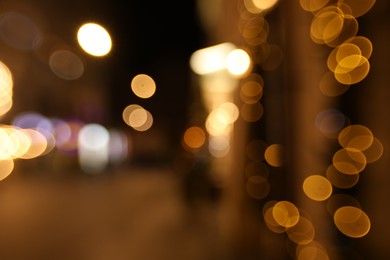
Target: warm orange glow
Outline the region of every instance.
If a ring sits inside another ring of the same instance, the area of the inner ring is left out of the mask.
[[[264,157],[268,164],[275,167],[279,167],[283,166],[285,162],[284,149],[282,145],[278,144],[273,144],[269,146],[268,146],[266,150],[265,149]]]
[[[43,134],[36,130],[32,129],[24,129],[23,131],[29,135],[31,139],[31,144],[28,150],[19,158],[26,159],[32,159],[40,156],[44,154],[47,148],[47,140]]]
[[[264,208],[263,211],[263,215],[264,221],[266,225],[272,232],[280,234],[286,231],[286,229],[285,227],[278,224],[275,219],[273,215],[273,205],[268,207],[266,207],[267,203]],[[273,204],[275,204],[274,202]]]
[[[317,242],[313,241],[310,242],[310,243],[303,245],[302,244],[298,245],[296,254],[297,256],[297,260],[307,260],[311,259],[322,260],[328,260],[330,259],[324,247]]]
[[[380,159],[382,156],[384,149],[383,150],[383,145],[380,140],[375,137],[374,137],[373,141],[370,147],[369,147],[365,150],[363,152],[366,158],[367,162],[368,163],[372,163]]]
[[[142,132],[149,130],[152,126],[154,121],[153,119],[153,115],[147,110],[144,110],[143,108],[143,112],[141,112],[139,111],[140,114],[136,116],[137,119],[136,120],[137,124],[138,123],[143,120],[143,124],[139,126],[133,126],[133,129],[137,131]],[[140,116],[140,118],[137,118],[138,116]],[[138,121],[139,120],[141,121]]]
[[[240,97],[243,102],[249,104],[254,104],[258,102],[261,98],[263,94],[263,86],[260,82],[252,80],[251,80],[242,84],[240,90]]]
[[[372,8],[376,1],[377,0],[338,0],[339,4],[344,4],[348,6],[351,10],[354,17],[359,17],[363,15],[368,12]]]
[[[338,136],[338,140],[341,146],[345,148],[353,148],[358,150],[363,151],[370,147],[373,142],[374,138],[374,137],[370,129],[365,126],[361,125],[351,125],[346,127],[340,132]]]
[[[308,244],[313,241],[313,240],[315,236],[315,229],[312,223],[308,218],[301,216],[299,217],[298,218],[297,223],[293,226],[287,229],[286,232],[290,240],[292,240],[294,243],[304,245]]]
[[[267,10],[272,8],[276,3],[277,5],[278,0],[244,0],[244,2],[246,9],[250,12],[254,14],[258,14],[263,12]]]
[[[8,67],[2,62],[0,60],[0,116],[5,114],[10,110],[12,106],[13,86],[13,79],[12,74]]]
[[[357,174],[363,171],[366,166],[367,162],[366,159],[364,155],[361,151],[354,148],[344,148],[339,150],[334,154],[333,159],[333,164],[336,169],[341,172],[345,174]]]
[[[313,41],[319,44],[322,44],[330,42],[336,39],[341,32],[343,28],[344,20],[344,15],[341,9],[334,6],[328,6],[321,9],[315,16],[312,22],[311,27],[310,34]]]
[[[355,67],[350,71],[346,71],[339,65],[336,67],[335,72],[335,77],[338,82],[349,85],[358,83],[366,78],[370,70],[370,64],[368,60],[364,57],[361,57],[361,63],[359,63],[359,66]]]
[[[273,207],[272,213],[275,220],[279,225],[288,228],[295,226],[298,222],[300,218],[300,214],[298,208],[292,203],[288,201],[278,201]]]
[[[14,168],[14,161],[11,159],[0,159],[0,181],[4,179],[10,175]]]
[[[193,149],[197,149],[203,146],[206,140],[206,136],[204,131],[203,129],[199,127],[194,126],[187,129],[184,134],[183,140],[185,145],[190,148]]]
[[[260,45],[265,43],[268,37],[269,31],[269,25],[267,21],[261,16],[257,16],[246,20],[242,25],[243,26],[239,27],[241,34],[247,44],[251,46],[260,46]]]
[[[144,99],[149,98],[154,95],[154,94],[156,90],[156,86],[155,82],[151,76],[144,74],[138,74],[132,79],[131,84],[131,88],[134,94],[139,97]]]
[[[310,12],[314,12],[319,10],[324,7],[328,4],[329,0],[300,0],[300,4],[303,10]]]
[[[335,213],[334,216],[334,222],[337,228],[345,235],[354,238],[359,238],[365,236],[369,232],[371,227],[371,223],[369,218],[366,213],[359,208],[354,207],[350,206],[340,207]]]
[[[226,68],[226,60],[229,54],[235,49],[235,45],[231,43],[222,43],[217,45],[198,50],[191,55],[190,62],[191,69],[196,73],[200,75],[204,75],[222,70]]]
[[[311,199],[317,201],[323,201],[329,198],[332,193],[333,189],[331,184],[328,179],[320,175],[311,175],[304,180],[303,185],[303,190],[306,195]]]

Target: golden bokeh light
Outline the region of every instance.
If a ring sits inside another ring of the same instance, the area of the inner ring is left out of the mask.
[[[355,36],[357,37],[352,37],[346,40],[345,43],[350,43],[355,45],[360,49],[361,55],[368,59],[370,58],[373,50],[373,46],[371,42],[367,37],[361,36]]]
[[[362,59],[362,54],[360,49],[357,45],[350,43],[343,43],[337,47],[333,49],[333,50],[329,55],[327,61],[328,68],[333,72],[342,73],[346,73],[351,71],[358,66],[361,65]]]
[[[228,43],[223,43],[213,46],[198,50],[193,53],[190,58],[190,67],[196,74],[203,75],[215,72],[222,70],[226,68],[226,60],[229,54],[236,48],[234,44],[226,42]]]
[[[269,29],[269,25],[267,21],[263,17],[259,15],[260,16],[252,17],[249,19],[245,19],[244,22],[240,23],[239,29],[244,40],[248,45],[252,46],[257,47],[266,42],[266,41],[268,37]]]
[[[156,90],[156,86],[155,82],[151,76],[144,74],[138,74],[132,79],[131,84],[131,88],[134,94],[139,97],[144,99],[149,98],[154,95],[154,94]]]
[[[272,200],[270,200],[266,202],[263,207],[262,212],[265,224],[272,232],[280,234],[280,233],[284,233],[286,231],[286,227],[284,227],[278,224],[275,219],[273,215],[273,206],[279,201]]]
[[[317,201],[323,201],[327,199],[331,196],[333,189],[331,184],[328,179],[320,175],[311,175],[304,180],[303,185],[303,190],[306,195],[311,199]]]
[[[248,53],[245,51],[241,49],[235,49],[230,52],[226,58],[226,68],[232,75],[237,76],[242,76],[244,75],[250,70],[251,66],[251,59]]]
[[[144,110],[145,113],[141,112],[140,115],[143,119],[144,115],[146,118],[141,120],[139,120],[145,122],[142,125],[138,126],[132,126],[134,130],[141,132],[143,132],[148,130],[153,126],[154,118],[153,120],[153,115],[148,110]]]
[[[333,155],[333,164],[336,169],[341,172],[345,174],[358,174],[364,170],[366,166],[367,163],[366,158],[363,153],[359,150],[354,148],[343,148],[339,150]]]
[[[306,244],[300,244],[296,245],[295,250],[295,255],[291,255],[294,257],[297,257],[297,260],[307,260],[312,259],[324,260],[329,259],[329,257],[326,249],[324,245],[318,242],[319,241],[312,240],[312,241]]]
[[[373,142],[374,138],[372,131],[367,127],[362,125],[350,125],[346,127],[339,133],[338,138],[339,143],[342,147],[347,148],[353,148],[358,150],[363,151],[370,147]]]
[[[327,6],[318,11],[315,15],[311,24],[310,33],[311,38],[315,43],[322,44],[331,42],[335,40],[341,32],[343,28],[344,22],[344,14],[341,9],[334,6]]]
[[[130,126],[134,128],[137,127],[144,125],[147,119],[147,114],[145,109],[143,108],[138,108],[131,112],[131,113],[129,116],[129,122]]]
[[[126,106],[122,113],[122,116],[123,120],[127,125],[131,126],[130,121],[130,116],[134,110],[139,109],[143,108],[139,105],[135,104],[131,104],[127,106]]]
[[[358,174],[345,174],[336,169],[334,165],[332,164],[327,168],[326,175],[327,178],[334,187],[345,189],[350,188],[354,186],[358,183],[360,175]]]
[[[230,133],[229,132],[231,128],[231,123],[228,122],[232,121],[229,118],[229,114],[222,110],[218,110],[218,108],[214,110],[207,116],[207,118],[205,124],[206,129],[209,134],[215,136],[226,135],[224,134]]]
[[[12,103],[13,91],[13,79],[12,74],[8,67],[2,62],[0,60],[0,116],[5,114],[11,109],[13,102]]]
[[[105,28],[98,24],[94,23],[86,23],[80,27],[77,33],[77,38],[80,45],[84,51],[91,55],[96,56],[103,56],[107,55],[110,51],[112,46],[111,36]]]
[[[369,233],[371,227],[371,223],[369,218],[365,212],[359,208],[350,206],[345,206],[340,208],[335,212],[334,217],[334,222],[336,226],[339,230],[341,232],[348,237],[357,238],[363,237]]]
[[[0,181],[4,179],[10,175],[14,168],[14,161],[11,159],[0,159]]]
[[[7,129],[8,128],[2,127],[0,129],[0,143],[2,144],[0,147],[0,160],[10,158],[10,154],[13,154],[9,150],[13,151],[12,146],[10,150],[10,147],[12,144],[9,137]]]
[[[383,150],[383,145],[379,139],[375,137],[374,138],[372,144],[366,149],[363,152],[366,158],[367,162],[368,163],[372,163],[378,160],[382,157],[384,149]]]
[[[258,102],[262,98],[263,94],[263,86],[260,82],[252,80],[246,82],[241,85],[240,92],[240,97],[243,102],[249,104],[254,104]]]
[[[334,74],[337,81],[343,84],[349,85],[358,83],[365,79],[368,74],[370,70],[370,64],[368,60],[364,57],[361,57],[361,62],[359,66],[355,67],[350,71],[346,71],[339,65],[337,66]]]
[[[191,149],[198,149],[203,146],[206,140],[206,135],[203,129],[199,127],[195,126],[194,126],[187,128],[184,134],[183,139],[185,146]]]
[[[234,103],[230,102],[224,102],[217,107],[215,111],[216,115],[219,119],[218,120],[226,124],[232,124],[238,119],[239,115],[239,110],[237,106]]]
[[[302,245],[306,245],[312,242],[315,236],[315,229],[313,223],[307,218],[303,216],[299,216],[296,224],[286,230],[289,239],[293,241],[294,243]]]
[[[328,4],[329,0],[299,0],[301,6],[303,10],[307,11],[308,12],[315,12],[326,6]]]
[[[25,159],[32,159],[40,156],[44,154],[47,148],[48,143],[46,137],[40,132],[34,129],[24,129],[23,131],[28,134],[31,139],[31,145],[30,145],[28,150],[22,155],[18,158]]]
[[[329,41],[325,41],[325,44],[331,47],[336,47],[345,42],[349,39],[356,36],[358,32],[359,27],[357,19],[351,15],[347,14],[343,8],[339,7],[340,9],[343,13],[343,24],[342,29],[341,29],[339,34],[333,39]]]
[[[288,201],[279,201],[273,206],[272,213],[275,220],[279,225],[288,228],[295,226],[298,222],[300,218],[300,214],[298,208],[292,203]]]
[[[324,247],[318,243],[313,243],[316,241],[313,241],[306,245],[299,245],[297,246],[301,246],[296,255],[297,256],[297,260],[328,260],[330,259]]]
[[[248,12],[255,14],[259,14],[270,9],[277,4],[279,0],[244,0],[244,4]]]
[[[149,129],[150,129],[153,124],[153,118],[152,114],[141,106],[136,104],[130,104],[124,109],[122,113],[122,117],[125,123],[134,129],[138,131],[145,131]]]
[[[358,29],[358,23],[355,17],[349,14],[348,14],[350,9],[345,4],[340,4],[336,6],[334,5],[326,6],[320,9],[315,14],[311,24],[310,33],[311,38],[315,43],[320,44],[325,44],[331,47],[335,47],[341,44],[352,37],[356,36]]]
[[[356,16],[356,18],[361,16],[368,12],[373,6],[375,4],[376,0],[338,0],[338,4],[343,4],[348,5],[352,12],[352,14],[355,18]]]
[[[7,141],[3,139],[1,141],[2,144],[6,146],[6,151],[7,157],[14,159],[21,158],[29,150],[32,143],[32,141],[31,136],[22,129],[10,126],[11,127],[2,127],[2,130],[6,132],[8,136],[8,140]],[[3,158],[5,157],[0,156]]]
[[[264,157],[267,163],[272,166],[276,167],[280,167],[284,165],[285,161],[285,154],[284,148],[282,145],[278,144],[273,144],[269,146],[268,146],[266,150],[265,149]]]

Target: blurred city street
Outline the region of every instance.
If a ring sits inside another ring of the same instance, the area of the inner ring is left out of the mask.
[[[390,107],[390,50],[390,2],[370,0],[263,0],[105,1],[0,0],[0,260],[299,260],[390,259],[390,208],[386,206],[390,193],[390,133],[388,114]]]

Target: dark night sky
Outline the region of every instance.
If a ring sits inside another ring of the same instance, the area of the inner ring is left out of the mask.
[[[189,58],[194,51],[203,47],[204,35],[197,16],[196,0],[174,1],[98,1],[86,0],[82,1],[72,0],[63,1],[37,0],[28,0],[22,1],[4,0],[0,5],[27,15],[33,14],[32,19],[37,22],[42,32],[58,36],[80,55],[85,62],[86,66],[85,72],[81,78],[75,81],[56,79],[56,83],[45,82],[43,77],[37,77],[35,84],[38,88],[42,85],[50,85],[50,92],[43,90],[30,90],[37,93],[34,97],[34,102],[24,94],[24,88],[16,86],[16,96],[20,97],[19,107],[15,106],[13,111],[41,108],[41,112],[50,116],[62,116],[73,111],[71,106],[77,106],[83,99],[76,96],[86,95],[85,83],[90,84],[88,91],[94,91],[93,86],[97,81],[99,86],[107,89],[105,98],[108,104],[108,119],[101,123],[129,130],[128,126],[123,122],[122,115],[123,109],[128,105],[135,102],[150,111],[154,118],[153,128],[160,130],[162,135],[177,146],[188,119],[188,108],[191,104],[193,98],[191,94],[194,86],[191,80],[192,73],[189,67]],[[104,26],[111,35],[113,44],[111,53],[104,57],[91,57],[83,52],[77,42],[76,31],[85,22],[95,22]],[[155,95],[148,99],[140,99],[133,94],[130,87],[131,78],[141,73],[149,74],[155,81],[157,87]],[[31,85],[30,76],[22,74],[23,84]],[[46,72],[52,75],[45,64],[37,64]],[[65,90],[68,91],[66,98],[61,92]],[[54,88],[55,83],[61,85]],[[90,95],[89,100],[95,96]],[[27,104],[26,100],[31,102]]]
[[[108,21],[113,28],[113,36],[114,40],[113,55],[115,65],[112,72],[112,77],[115,82],[115,87],[111,89],[111,99],[113,106],[113,118],[115,122],[121,123],[121,113],[124,107],[130,103],[137,103],[143,106],[153,114],[155,122],[154,126],[160,128],[173,142],[177,142],[178,135],[180,135],[186,123],[188,107],[192,99],[190,95],[192,86],[190,81],[191,73],[189,66],[190,55],[196,50],[202,47],[202,32],[197,19],[195,5],[195,1],[175,1],[161,2],[135,1],[128,6],[115,5]],[[130,92],[130,79],[140,73],[146,73],[156,80],[157,89],[155,95],[147,100],[142,100]]]

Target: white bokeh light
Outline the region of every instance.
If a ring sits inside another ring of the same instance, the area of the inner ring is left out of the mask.
[[[94,56],[103,56],[109,53],[111,49],[112,45],[111,38],[109,34],[106,29],[99,25],[94,23],[88,23],[81,26],[78,31],[77,36],[78,41],[83,50],[90,54]]]

